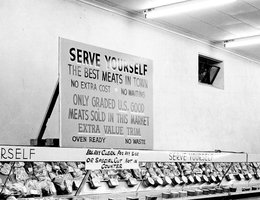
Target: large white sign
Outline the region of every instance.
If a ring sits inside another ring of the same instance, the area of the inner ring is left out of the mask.
[[[153,145],[153,85],[152,76],[153,72],[151,60],[84,44],[66,39],[60,38],[59,76],[60,94],[60,139],[62,147],[83,147],[106,148],[141,149],[152,149]]]

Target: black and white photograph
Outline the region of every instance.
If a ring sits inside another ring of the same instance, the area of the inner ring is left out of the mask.
[[[163,200],[167,199],[186,200],[230,200],[245,199],[260,200],[260,0],[0,0],[0,111],[0,200]]]

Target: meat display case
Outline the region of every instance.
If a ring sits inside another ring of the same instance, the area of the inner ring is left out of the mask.
[[[100,149],[101,154],[87,154],[92,149],[66,148],[19,146],[0,146],[0,172],[1,184],[0,199],[14,199],[27,200],[37,199],[52,200],[57,199],[94,200],[153,199],[218,199],[240,198],[247,196],[253,196],[260,195],[260,154],[234,153],[196,152],[129,150]],[[116,154],[123,151],[134,153],[126,156]],[[97,162],[102,164],[95,169],[93,167]],[[124,165],[123,161],[124,157],[130,165]],[[94,163],[86,162],[94,159]]]

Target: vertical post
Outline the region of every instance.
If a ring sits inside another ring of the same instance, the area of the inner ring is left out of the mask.
[[[75,194],[75,196],[79,195],[81,192],[89,176],[91,171],[89,170],[88,170],[85,175],[84,178],[83,178],[81,183],[78,189]]]
[[[59,79],[56,83],[55,89],[54,90],[50,101],[46,112],[44,116],[44,119],[41,125],[37,139],[31,139],[30,141],[31,145],[38,146],[44,146],[45,144],[45,140],[42,139],[45,131],[46,130],[46,126],[49,119],[51,115],[53,110],[59,94]],[[53,144],[55,144],[58,142],[53,139]]]
[[[5,181],[1,191],[0,194],[0,198],[2,198],[2,195],[6,186],[8,179],[9,179],[12,172],[13,171],[15,162],[13,162],[11,166],[11,168]]]

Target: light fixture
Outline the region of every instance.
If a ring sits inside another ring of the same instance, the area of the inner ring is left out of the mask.
[[[235,2],[237,0],[189,0],[191,1],[186,1],[178,3],[168,5],[154,8],[146,10],[144,13],[146,18],[154,18],[166,16],[170,15],[174,15],[200,10],[223,5]]]
[[[140,7],[140,9],[144,10],[145,9],[153,8],[157,7],[164,6],[171,4],[179,3],[184,1],[188,1],[186,0],[150,0],[148,1],[143,1],[143,2]],[[134,4],[134,1],[133,2]]]
[[[256,35],[258,36],[253,36],[249,37],[241,38],[230,40],[224,42],[224,46],[227,48],[233,48],[242,46],[246,46],[260,44],[260,35]]]

